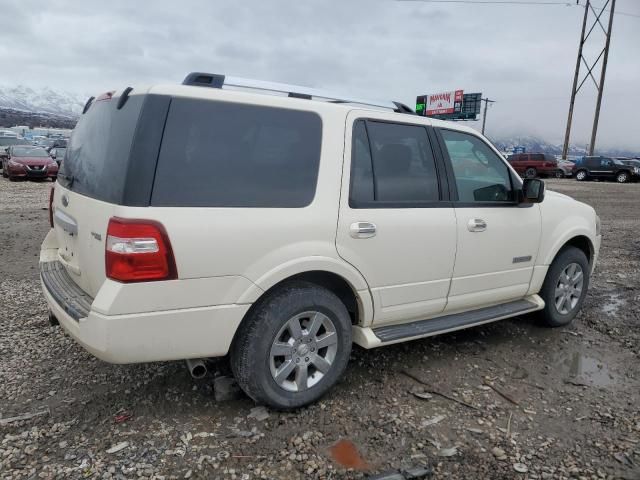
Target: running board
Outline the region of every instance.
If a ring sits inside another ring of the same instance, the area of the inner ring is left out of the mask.
[[[408,323],[378,327],[373,329],[375,336],[383,343],[414,337],[427,336],[468,327],[506,318],[523,313],[538,310],[542,307],[531,301],[524,299],[507,303],[456,314],[452,314],[436,318]]]

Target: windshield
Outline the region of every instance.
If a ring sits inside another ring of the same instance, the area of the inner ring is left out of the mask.
[[[43,149],[39,147],[14,147],[12,151],[12,156],[17,157],[49,157],[48,153]]]

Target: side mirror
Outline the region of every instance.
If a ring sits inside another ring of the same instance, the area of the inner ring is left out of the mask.
[[[545,183],[541,179],[535,178],[530,179],[524,179],[523,184],[522,191],[523,203],[540,203],[544,200],[545,190]]]

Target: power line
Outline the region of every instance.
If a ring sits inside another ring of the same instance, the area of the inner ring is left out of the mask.
[[[511,0],[397,0],[395,1],[407,2],[428,3],[451,4],[482,5],[521,5],[528,6],[532,5],[537,6],[586,6],[578,0],[575,4],[568,0],[564,1],[543,1],[525,0],[521,1]],[[614,15],[621,15],[634,18],[640,18],[640,14],[619,11],[615,11]],[[594,6],[594,8],[600,9],[601,7]],[[608,12],[610,10],[604,10]]]

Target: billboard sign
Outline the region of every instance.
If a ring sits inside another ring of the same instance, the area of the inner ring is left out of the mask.
[[[462,110],[463,90],[455,90],[426,96],[426,116],[458,113]]]
[[[458,90],[442,94],[418,96],[416,100],[416,113],[421,116],[427,116],[433,118],[447,120],[476,120],[477,116],[480,112],[482,93],[475,93],[465,94],[462,90]]]

